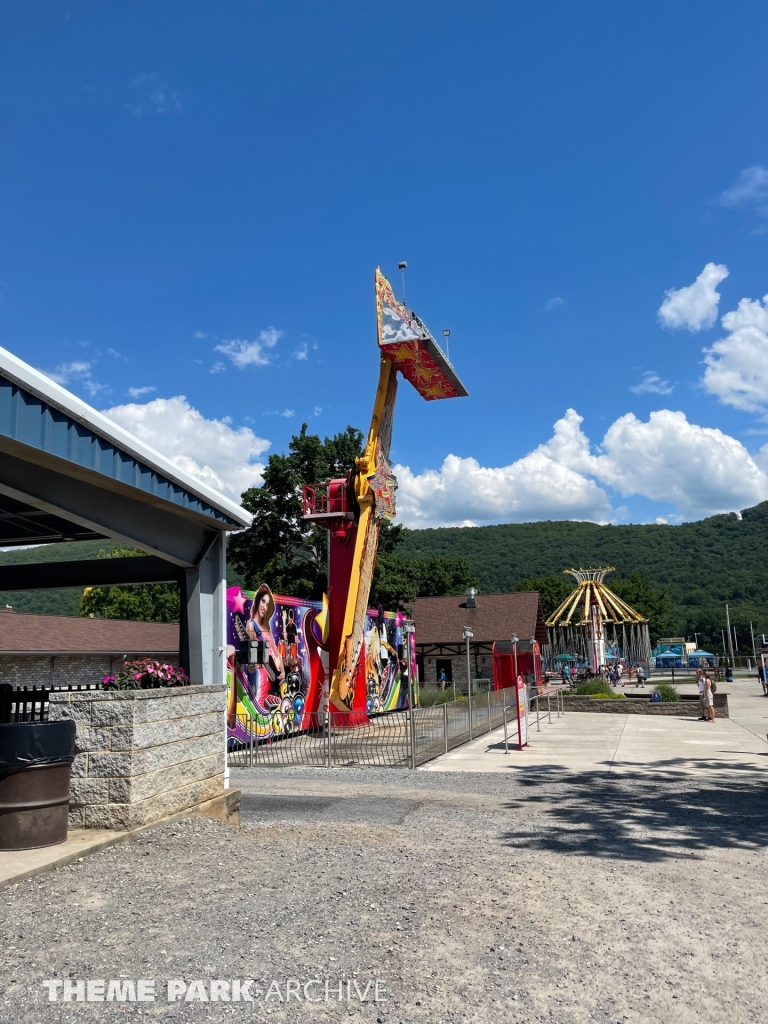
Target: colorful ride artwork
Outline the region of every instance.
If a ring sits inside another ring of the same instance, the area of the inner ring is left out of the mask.
[[[318,715],[329,711],[327,631],[322,602],[273,594],[268,585],[263,584],[255,591],[245,591],[237,586],[227,590],[227,733],[230,746],[248,743],[252,737],[257,742],[287,737],[318,725]],[[402,625],[405,615],[369,608],[366,618],[364,656],[360,662],[361,677],[354,711],[361,712],[361,718],[409,707],[409,665],[416,669],[415,634],[410,634],[410,660],[403,642]],[[262,640],[265,645],[265,664],[238,664],[237,653],[243,640]],[[415,698],[419,682],[414,678]]]

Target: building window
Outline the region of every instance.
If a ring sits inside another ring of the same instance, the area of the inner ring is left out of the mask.
[[[439,684],[441,677],[441,673],[445,672],[445,681],[448,683],[452,683],[452,659],[436,659],[436,679]]]

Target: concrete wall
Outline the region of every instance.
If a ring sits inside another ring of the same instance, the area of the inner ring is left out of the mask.
[[[196,686],[133,691],[54,693],[50,695],[49,720],[73,719],[77,726],[77,751],[72,770],[70,828],[128,829],[141,826],[224,794],[226,686]]]
[[[0,655],[0,683],[8,683],[14,686],[76,685],[100,682],[105,675],[117,673],[124,659],[128,661],[144,657],[152,657],[177,666],[179,661],[177,654],[169,656],[139,654],[129,654],[125,659],[122,654],[108,655],[101,654],[87,655]]]

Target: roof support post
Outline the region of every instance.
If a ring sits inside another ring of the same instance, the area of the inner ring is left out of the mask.
[[[226,540],[224,532],[217,532],[196,568],[186,570],[182,598],[180,659],[193,685],[224,684],[226,679]]]

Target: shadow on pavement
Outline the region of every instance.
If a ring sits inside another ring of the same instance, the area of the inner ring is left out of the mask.
[[[512,811],[542,805],[534,826],[529,818],[520,820],[520,827],[504,833],[504,841],[514,846],[582,855],[657,862],[670,857],[698,857],[715,848],[759,849],[768,846],[768,815],[765,811],[768,794],[768,777],[763,770],[747,763],[685,758],[674,758],[642,765],[614,762],[612,766],[628,773],[587,772],[574,775],[555,768],[537,767],[515,771],[515,781],[528,795],[505,806]]]

